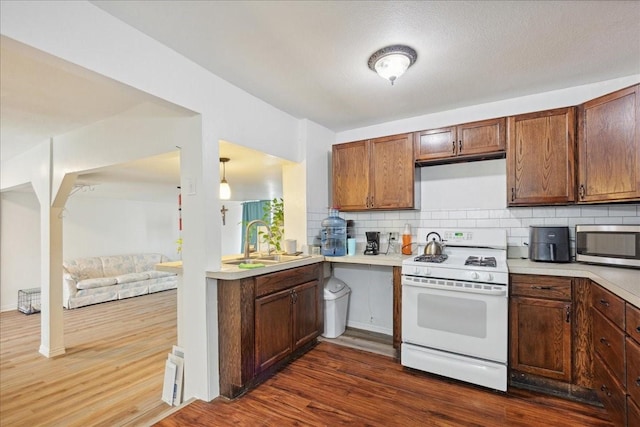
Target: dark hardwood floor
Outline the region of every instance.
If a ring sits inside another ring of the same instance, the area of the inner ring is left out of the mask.
[[[245,395],[233,401],[219,398],[211,402],[196,401],[155,424],[160,427],[187,426],[324,426],[347,425],[390,426],[612,426],[604,409],[513,388],[506,394],[406,369],[391,358],[322,341],[318,346]]]

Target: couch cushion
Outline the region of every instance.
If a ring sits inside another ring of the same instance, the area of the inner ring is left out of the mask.
[[[168,277],[175,276],[178,274],[174,273],[152,270],[151,271],[147,271],[144,273],[147,273],[151,279]]]
[[[117,283],[120,284],[134,282],[139,281],[143,281],[149,279],[149,274],[145,273],[127,273],[129,274],[124,274],[116,276],[115,278]]]
[[[121,255],[119,256],[108,256],[100,257],[102,261],[104,273],[104,277],[113,277],[129,273],[135,273],[136,271],[134,261],[134,257],[131,255]]]
[[[144,272],[156,269],[155,268],[155,265],[159,263],[168,261],[168,258],[161,254],[153,253],[149,253],[145,254],[139,254],[133,255],[135,266],[135,272]]]
[[[103,287],[107,286],[111,286],[116,284],[116,278],[110,277],[108,278],[94,278],[82,280],[77,283],[76,287],[81,290],[84,289],[90,289]]]
[[[103,268],[102,261],[99,257],[91,257],[87,258],[81,258],[63,261],[63,266],[74,279],[78,281],[94,278],[101,278],[105,276]]]

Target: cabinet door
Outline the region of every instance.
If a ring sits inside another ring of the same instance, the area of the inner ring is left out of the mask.
[[[593,324],[593,344],[595,353],[601,356],[609,368],[612,374],[619,383],[624,386],[626,382],[625,367],[625,336],[624,332],[611,322],[595,308],[592,308]]]
[[[292,352],[292,328],[293,328],[291,311],[292,301],[292,291],[287,289],[255,300],[255,371],[257,374],[288,355]]]
[[[627,336],[625,345],[626,345],[625,353],[626,359],[626,386],[627,392],[636,402],[640,402],[640,345]]]
[[[415,153],[416,161],[441,159],[455,156],[457,152],[457,148],[456,127],[448,127],[439,129],[426,130],[416,134]]]
[[[596,391],[612,422],[616,426],[626,426],[626,395],[623,387],[612,375],[607,366],[600,356],[596,354],[594,362],[594,370],[595,378],[594,382]]]
[[[579,161],[578,188],[579,202],[590,202],[640,199],[640,84],[589,101],[579,107]]]
[[[332,149],[333,205],[343,211],[356,210],[366,210],[369,206],[369,185],[370,173],[369,148],[368,141],[359,141],[355,142],[333,145]]]
[[[457,126],[457,155],[461,156],[468,155],[475,155],[496,152],[503,152],[505,148],[506,135],[505,130],[505,118],[497,118],[464,124]]]
[[[572,378],[571,361],[571,334],[572,326],[570,302],[521,297],[512,297],[510,302],[511,310],[510,339],[510,365],[512,369],[537,375],[569,382]]]
[[[371,168],[371,178],[370,207],[378,209],[402,209],[414,207],[414,172],[413,135],[409,134],[399,135],[370,140]]]
[[[575,201],[574,155],[575,151],[575,108],[571,107],[509,117],[507,128],[508,137],[507,156],[508,206],[563,204]]]
[[[318,289],[319,285],[319,281],[315,281],[296,286],[293,290],[293,348],[295,349],[311,341],[319,335],[320,305]]]
[[[640,426],[640,409],[633,399],[629,397],[627,399],[627,426]]]

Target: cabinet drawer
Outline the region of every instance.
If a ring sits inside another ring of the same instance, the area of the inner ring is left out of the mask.
[[[626,384],[627,392],[636,402],[640,402],[640,345],[631,339],[632,338],[626,337],[626,358],[627,362],[626,367]]]
[[[600,286],[594,285],[592,289],[592,306],[596,308],[621,329],[624,330],[625,314],[625,301]]]
[[[570,301],[572,289],[572,278],[546,276],[524,275],[511,275],[511,292],[513,296],[524,296],[549,299]]]
[[[618,382],[624,386],[626,379],[624,361],[624,351],[625,335],[623,331],[619,329],[602,315],[598,310],[592,308],[593,318],[593,344],[595,351],[606,363],[611,370],[612,374]]]
[[[320,267],[320,263],[310,265],[291,269],[263,275],[256,277],[256,298],[300,284],[315,280],[319,280]]]
[[[640,343],[640,309],[631,304],[626,303],[625,328],[627,334],[634,338],[636,342]]]
[[[629,397],[627,399],[627,425],[631,427],[632,426],[640,426],[640,409],[634,401]]]
[[[600,357],[597,354],[594,361],[595,375],[595,387],[599,397],[614,425],[619,426],[626,426],[626,394],[622,388],[613,377],[608,369]]]

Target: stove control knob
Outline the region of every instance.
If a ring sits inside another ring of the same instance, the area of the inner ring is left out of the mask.
[[[493,281],[494,278],[492,274],[491,273],[487,273],[486,278],[487,281]]]
[[[418,276],[421,274],[421,270],[420,267],[415,267],[414,272],[415,275]]]
[[[475,280],[479,279],[479,274],[476,272],[471,272],[471,274],[470,275],[473,280]]]

